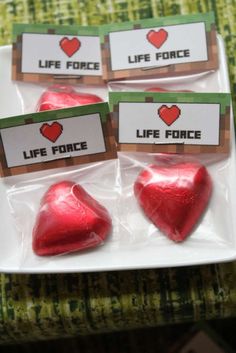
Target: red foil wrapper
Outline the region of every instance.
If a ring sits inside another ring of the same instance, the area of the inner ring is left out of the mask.
[[[101,98],[96,95],[87,93],[80,93],[75,90],[72,86],[54,85],[47,89],[41,96],[37,104],[36,110],[37,112],[49,110],[54,110],[77,106],[92,104],[103,102]]]
[[[95,247],[103,243],[111,231],[112,223],[108,211],[85,191],[81,186],[69,181],[62,181],[51,186],[42,198],[40,208],[38,213],[33,231],[33,249],[36,254],[41,256],[50,255],[59,255]]]
[[[212,191],[212,181],[206,169],[203,165],[196,163],[181,163],[167,166],[150,165],[140,173],[134,185],[134,193],[139,203],[145,214],[154,224],[158,228],[173,241],[180,242],[184,240],[193,230],[207,207]]]

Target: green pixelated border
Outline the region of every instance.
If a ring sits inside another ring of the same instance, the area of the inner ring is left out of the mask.
[[[96,103],[98,104],[87,105],[57,110],[46,111],[42,112],[34,113],[6,118],[4,119],[0,119],[0,129],[24,125],[29,121],[32,123],[37,123],[63,119],[78,116],[78,117],[86,115],[95,113],[99,113],[103,123],[107,122],[108,117],[109,113],[109,108],[108,103]]]
[[[206,25],[206,31],[211,31],[211,25],[215,23],[215,17],[213,12],[208,13],[202,14],[183,15],[169,16],[161,18],[153,18],[141,20],[134,21],[130,21],[121,23],[110,24],[98,26],[80,26],[74,25],[68,26],[64,26],[49,24],[27,24],[15,23],[12,30],[13,36],[13,43],[16,43],[17,37],[23,33],[36,33],[47,34],[50,29],[54,30],[55,34],[62,35],[83,35],[100,36],[102,45],[104,42],[104,37],[111,32],[119,31],[124,30],[133,30],[134,26],[139,26],[140,29],[144,28],[166,26],[180,24],[192,23],[199,22],[204,22]]]
[[[48,24],[13,24],[13,30],[12,28],[13,38],[13,43],[17,43],[17,37],[23,34],[24,33],[30,33],[49,34],[50,30],[54,30],[54,34],[61,35],[85,36],[99,36],[99,28],[95,26],[78,26],[74,25],[70,26],[64,26]]]
[[[114,112],[114,106],[122,102],[148,102],[148,99],[152,98],[152,102],[175,103],[219,103],[221,108],[220,112],[223,116],[229,106],[230,108],[231,100],[231,95],[228,93],[178,93],[174,92],[166,93],[160,92],[162,93],[156,92],[109,92],[109,100],[110,110]]]
[[[105,40],[105,36],[112,32],[120,31],[133,30],[137,26],[139,30],[151,27],[162,27],[172,25],[187,24],[189,23],[204,22],[206,26],[206,31],[209,32],[211,31],[211,25],[215,23],[215,17],[213,12],[208,12],[210,13],[201,14],[183,15],[169,16],[161,18],[153,18],[128,22],[104,25],[99,28],[101,44],[104,44]]]

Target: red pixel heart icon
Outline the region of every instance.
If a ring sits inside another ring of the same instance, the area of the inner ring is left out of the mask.
[[[169,126],[173,124],[179,117],[181,113],[181,111],[178,106],[174,105],[170,106],[172,107],[167,107],[166,105],[162,105],[158,110],[158,114],[161,119],[165,122],[165,124]]]
[[[139,173],[134,185],[134,193],[138,202],[145,214],[159,230],[163,232],[167,237],[176,242],[181,242],[191,233],[200,219],[207,207],[212,191],[212,183],[211,178],[204,166],[199,163],[181,163],[172,165],[150,165]]]
[[[48,123],[44,123],[41,127],[40,129],[40,133],[41,133],[43,137],[47,138],[48,140],[52,142],[56,142],[56,141],[62,133],[63,131],[63,127],[60,123],[56,122],[53,122],[50,126]]]
[[[147,36],[146,37],[149,42],[158,49],[164,44],[168,37],[168,33],[165,29],[161,29],[158,31],[150,30],[147,34]]]
[[[70,39],[66,37],[65,37],[60,40],[59,44],[64,53],[69,57],[73,56],[80,48],[81,47],[81,43],[78,38],[74,37],[75,38]]]

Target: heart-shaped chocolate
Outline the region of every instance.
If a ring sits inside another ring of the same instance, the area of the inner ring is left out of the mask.
[[[157,228],[174,241],[179,242],[183,241],[192,231],[196,225],[206,208],[212,192],[212,183],[211,178],[204,166],[198,163],[181,163],[166,166],[160,165],[150,165],[140,173],[135,182],[134,187],[134,192],[139,204],[148,218],[154,223]]]
[[[42,198],[40,208],[38,213],[33,231],[33,249],[36,254],[42,256],[64,254],[98,246],[104,242],[111,230],[112,222],[107,210],[86,192],[81,186],[70,181],[62,181],[51,186]]]
[[[46,90],[41,96],[38,102],[36,109],[37,112],[48,110],[54,110],[77,106],[92,104],[103,102],[101,98],[96,95],[87,93],[80,93],[76,91],[73,87],[69,86],[57,85],[53,85]]]

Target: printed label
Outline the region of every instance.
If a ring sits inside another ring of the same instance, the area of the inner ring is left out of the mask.
[[[100,103],[91,105],[69,108],[61,110],[48,111],[3,119],[0,120],[0,176],[6,176],[13,175],[53,168],[70,166],[87,163],[101,161],[117,157],[115,141],[109,116],[108,103]]]
[[[3,129],[1,131],[2,140],[4,147],[8,168],[17,166],[43,162],[54,159],[78,156],[104,152],[106,151],[100,118],[99,114],[94,114],[85,116],[62,119],[58,121],[51,121],[44,123],[38,123],[27,125]]]
[[[24,33],[22,36],[22,73],[62,74],[65,75],[91,75],[98,76],[102,75],[101,64],[100,41],[98,36],[73,36],[42,34]]]
[[[170,144],[175,144],[208,145],[219,145],[219,132],[220,108],[220,104],[195,104],[151,103],[124,103],[119,103],[119,143]]]
[[[66,77],[67,83],[103,84],[100,40],[98,27],[74,26],[65,26],[38,24],[33,25],[25,24],[13,24],[13,44],[12,67],[12,76],[13,80],[40,82],[44,81],[53,82],[63,82]]]
[[[105,80],[115,80],[136,77],[136,78],[149,77],[163,77],[190,74],[218,69],[218,62],[216,32],[213,13],[192,15],[167,17],[159,19],[150,19],[118,24],[105,25],[100,28],[102,47],[103,75]]]
[[[155,153],[229,153],[230,129],[230,95],[222,93],[181,93],[127,92],[110,92],[109,96],[109,100],[112,112],[113,124],[118,143],[118,149],[121,151],[135,151]]]
[[[137,68],[144,68],[174,64],[206,61],[208,60],[206,36],[205,22],[200,23],[186,24],[163,27],[159,27],[144,29],[115,32],[109,33],[111,56],[111,62],[112,70],[123,70]]]

